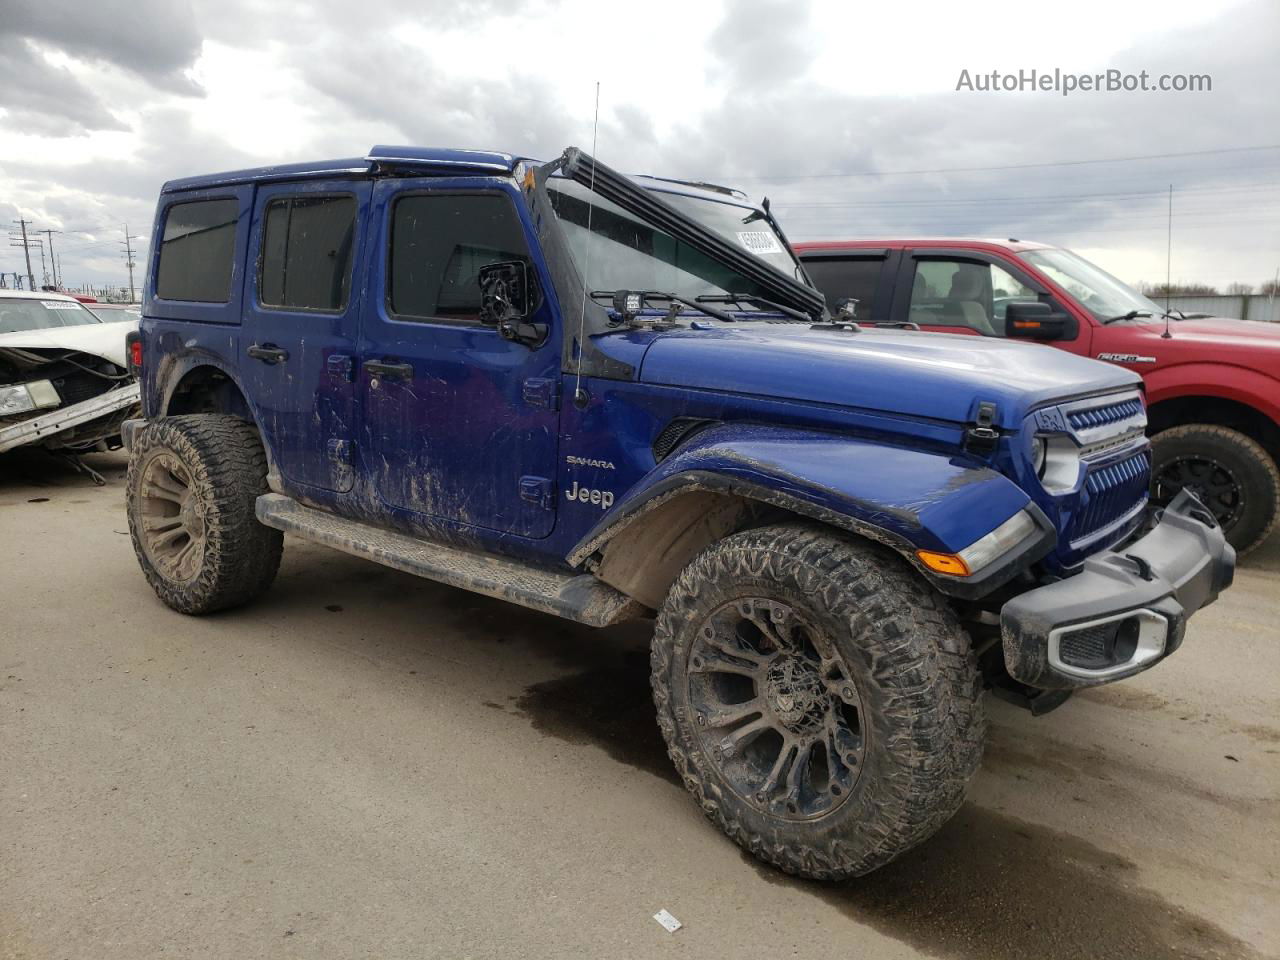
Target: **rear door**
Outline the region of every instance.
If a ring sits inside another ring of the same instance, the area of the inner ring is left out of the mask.
[[[343,492],[353,487],[352,446],[355,427],[354,394],[361,283],[358,278],[364,224],[368,217],[371,184],[359,180],[268,185],[258,189],[250,238],[251,254],[240,347],[247,392],[285,485],[305,494],[306,488]]]
[[[804,255],[804,265],[815,287],[822,292],[833,315],[842,300],[851,299],[857,300],[856,319],[868,322],[884,322],[888,320],[893,278],[898,257],[897,252],[886,249],[857,249],[837,253],[817,252]]]
[[[545,280],[539,280],[541,262],[527,210],[511,180],[483,177],[390,179],[377,182],[374,199],[380,255],[371,273],[362,326],[362,361],[359,384],[363,422],[360,445],[365,471],[385,509],[418,522],[488,530],[532,539],[550,535],[557,515],[555,490],[561,334]],[[529,320],[548,326],[550,336],[537,346],[505,340],[493,326],[480,323],[479,270],[489,263],[524,260],[538,306]]]

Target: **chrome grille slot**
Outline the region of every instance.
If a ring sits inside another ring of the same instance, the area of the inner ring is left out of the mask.
[[[1141,414],[1143,410],[1142,400],[1135,397],[1119,402],[1084,410],[1076,410],[1068,414],[1068,421],[1075,430],[1084,430],[1119,422]]]
[[[1146,501],[1149,487],[1150,461],[1149,451],[1144,449],[1131,457],[1093,470],[1087,476],[1081,494],[1081,503],[1072,520],[1068,538],[1073,544],[1121,520]]]

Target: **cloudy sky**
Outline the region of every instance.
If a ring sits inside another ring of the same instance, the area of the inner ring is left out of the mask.
[[[1174,185],[1173,276],[1183,281],[1260,283],[1280,268],[1280,17],[1279,0],[1174,0],[873,4],[831,0],[652,0],[642,5],[589,0],[126,0],[7,0],[0,24],[0,215],[52,229],[66,282],[124,282],[123,224],[145,245],[158,188],[168,178],[264,163],[360,155],[376,142],[481,147],[550,158],[572,143],[590,149],[595,81],[602,83],[597,154],[618,169],[729,183],[771,198],[792,239],[911,235],[1017,236],[1070,245],[1130,281],[1164,280],[1167,189]],[[1041,70],[1210,74],[1211,93],[968,92],[955,89],[961,74]],[[0,271],[23,271],[20,248],[0,253]]]

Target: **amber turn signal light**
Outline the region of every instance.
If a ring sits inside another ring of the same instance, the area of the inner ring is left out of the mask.
[[[925,550],[917,550],[917,556],[926,567],[935,572],[955,576],[969,576],[971,571],[965,560],[958,555],[934,552]]]

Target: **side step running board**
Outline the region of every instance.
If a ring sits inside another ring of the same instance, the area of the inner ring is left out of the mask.
[[[597,627],[643,616],[648,612],[643,606],[589,574],[575,574],[532,566],[513,560],[424,540],[313,509],[281,494],[264,494],[256,502],[256,517],[265,525],[415,575]]]

